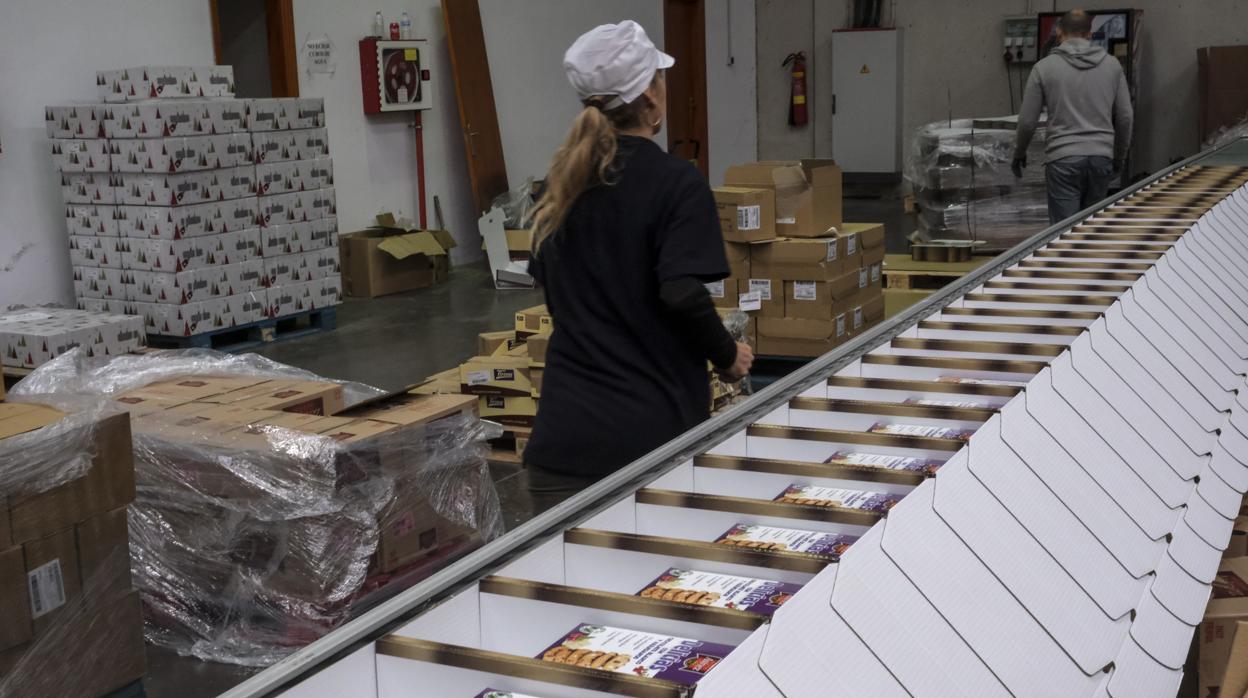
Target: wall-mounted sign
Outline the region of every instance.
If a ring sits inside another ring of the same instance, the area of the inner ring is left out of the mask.
[[[333,75],[336,69],[335,46],[327,34],[316,36],[310,34],[304,42],[303,49],[306,70],[308,74],[322,74]]]

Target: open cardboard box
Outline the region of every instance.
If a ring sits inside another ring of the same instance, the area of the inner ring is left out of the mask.
[[[398,217],[389,212],[377,215],[378,227],[341,235],[339,239],[343,288],[347,295],[370,298],[423,288],[445,281],[449,273],[449,251],[457,245],[449,232],[442,230],[418,230],[410,220]]]
[[[822,237],[834,229],[839,230],[843,223],[842,198],[842,171],[833,161],[808,159],[799,161],[777,161],[752,163],[730,167],[725,174],[725,182],[727,186],[768,189],[775,192],[776,235],[784,237]]]

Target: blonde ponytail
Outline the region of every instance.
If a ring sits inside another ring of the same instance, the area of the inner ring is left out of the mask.
[[[535,250],[561,226],[572,205],[581,194],[596,184],[605,180],[606,171],[614,159],[617,150],[616,131],[609,118],[597,106],[591,105],[584,108],[574,121],[563,143],[553,157],[545,183],[545,190],[534,208],[532,216]]]

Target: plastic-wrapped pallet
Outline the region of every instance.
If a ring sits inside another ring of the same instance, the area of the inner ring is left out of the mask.
[[[131,579],[127,529],[127,506],[136,494],[128,417],[104,400],[48,399],[30,402],[0,402],[0,561],[0,696],[100,696],[139,680],[146,670],[142,609]],[[73,658],[73,671],[64,671],[67,656]]]
[[[1045,130],[1039,127],[1028,151],[1028,167],[1021,178],[1015,177],[1011,169],[1016,133],[997,120],[990,123],[991,128],[980,128],[974,119],[932,122],[915,130],[906,164],[906,177],[913,189],[920,209],[920,230],[932,239],[982,240],[988,249],[1005,249],[1046,227],[1048,220],[1043,166]]]
[[[144,596],[151,641],[203,659],[251,665],[270,664],[339,625],[357,608],[394,589],[385,582],[428,573],[429,567],[503,532],[497,497],[484,456],[488,425],[476,418],[473,399],[456,396],[387,396],[359,384],[338,384],[252,355],[236,356],[192,350],[95,362],[73,353],[43,366],[16,387],[17,394],[83,394],[111,398],[132,414],[138,496],[131,513],[131,545],[137,584]]]

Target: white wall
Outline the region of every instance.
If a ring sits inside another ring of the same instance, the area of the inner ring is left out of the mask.
[[[706,46],[709,158],[709,181],[716,186],[722,184],[725,170],[731,165],[758,160],[757,99],[757,66],[755,44],[755,0],[706,0]]]
[[[438,196],[446,227],[459,243],[452,256],[457,264],[482,256],[472,208],[468,172],[439,0],[384,0],[365,6],[333,0],[294,0],[296,46],[301,47],[308,36],[328,35],[335,47],[337,69],[333,75],[307,74],[300,49],[300,91],[303,96],[323,97],[334,164],[340,230],[348,232],[369,226],[379,211],[397,209],[414,218],[417,212],[416,148],[412,113],[365,116],[362,110],[358,42],[372,31],[373,12],[382,11],[387,25],[406,10],[413,21],[413,37],[430,39],[431,47],[425,59],[431,72],[434,107],[423,114],[428,225],[436,225],[432,197]]]
[[[3,0],[0,12],[0,137],[4,153],[0,160],[0,308],[18,304],[71,303],[73,299],[64,217],[58,178],[53,169],[44,128],[43,107],[49,104],[96,98],[94,69],[152,63],[211,64],[213,57],[208,0],[110,0],[106,2],[79,2],[72,0]]]
[[[579,35],[598,25],[632,19],[642,25],[654,43],[661,47],[663,43],[663,0],[549,0],[517,2],[513,0],[480,0],[482,20],[509,181],[514,188],[528,176],[543,177],[551,157],[581,107],[563,72],[562,61],[564,52]]]
[[[909,147],[909,134],[919,125],[948,117],[993,116],[1010,113],[1010,97],[1000,41],[1003,18],[1048,10],[1050,3],[1021,0],[963,0],[948,2],[897,0],[885,8],[885,23],[893,11],[903,44],[903,148]],[[1196,152],[1196,49],[1202,46],[1248,43],[1248,4],[1240,0],[1208,0],[1195,4],[1174,3],[1170,0],[1080,0],[1077,5],[1090,9],[1129,6],[1143,9],[1141,91],[1137,109],[1134,166],[1151,172],[1180,157]],[[832,155],[819,130],[827,126],[830,101],[822,82],[827,33],[848,23],[842,4],[817,0],[758,0],[759,119],[758,123],[760,159]],[[792,50],[815,51],[807,83],[815,109],[809,126],[798,130],[787,125],[788,80],[779,63]],[[1071,6],[1058,3],[1059,11]]]

